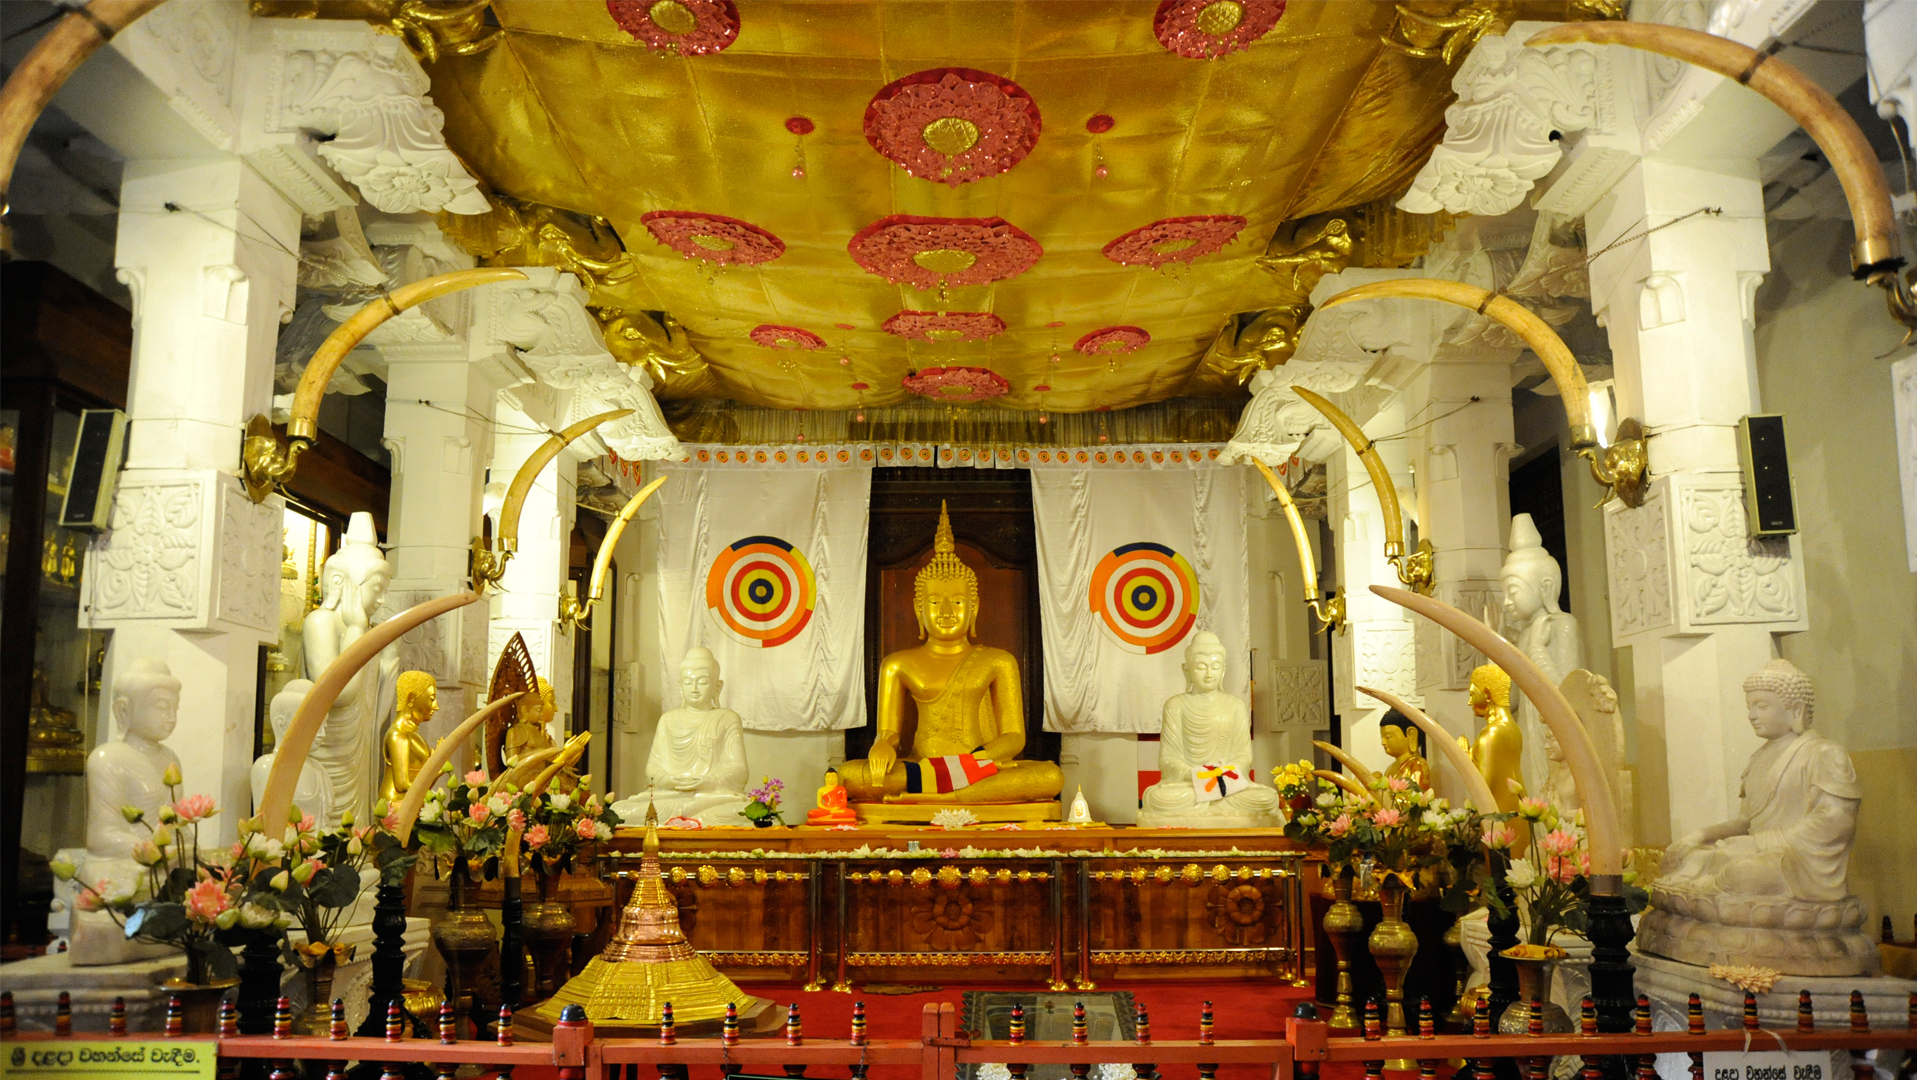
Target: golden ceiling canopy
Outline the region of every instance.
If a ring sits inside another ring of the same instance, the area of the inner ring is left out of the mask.
[[[491,263],[563,265],[588,279],[614,355],[649,367],[664,397],[716,397],[780,408],[853,409],[918,400],[903,379],[934,399],[1059,412],[1131,406],[1178,396],[1235,395],[1257,367],[1286,360],[1317,276],[1345,265],[1405,265],[1445,223],[1389,209],[1443,134],[1450,80],[1475,39],[1512,21],[1614,15],[1603,0],[1427,2],[987,0],[612,0],[494,0],[490,25],[474,3],[442,3],[441,21],[421,31],[419,4],[255,1],[258,12],[388,19],[424,59],[449,144],[497,196],[495,213],[446,226]],[[1366,204],[1384,241],[1355,237],[1336,213]]]

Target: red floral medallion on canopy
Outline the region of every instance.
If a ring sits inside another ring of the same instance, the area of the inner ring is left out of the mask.
[[[903,378],[901,386],[910,392],[934,399],[952,402],[971,402],[1006,395],[1011,387],[1005,378],[985,368],[956,366],[927,368]]]
[[[656,211],[642,215],[641,220],[658,242],[671,248],[685,256],[723,265],[735,264],[752,265],[772,260],[784,253],[785,245],[776,235],[749,223],[725,216],[689,211]]]
[[[999,218],[943,218],[895,215],[877,221],[859,231],[848,244],[849,254],[862,269],[895,283],[904,281],[918,288],[978,285],[1014,277],[1030,268],[1043,254],[1040,244],[1025,232]]]
[[[1006,324],[999,316],[986,312],[935,312],[904,310],[887,319],[881,326],[884,331],[904,338],[934,341],[939,340],[981,340],[1005,331]]]
[[[732,0],[606,0],[609,13],[619,27],[651,49],[688,55],[699,55],[718,52],[730,46],[737,38],[740,24],[737,9]]]
[[[1194,259],[1217,252],[1234,239],[1248,221],[1237,214],[1167,218],[1126,233],[1106,245],[1102,253],[1111,260],[1126,265],[1144,265],[1156,268],[1168,262],[1191,263]]]
[[[812,350],[824,347],[826,341],[811,332],[801,328],[769,324],[764,324],[754,328],[749,334],[751,340],[764,347],[789,350]]]
[[[1180,56],[1197,59],[1214,59],[1245,49],[1274,28],[1285,10],[1284,0],[1163,0],[1154,14],[1154,34],[1164,47]]]
[[[998,174],[1018,164],[1033,149],[1041,129],[1040,111],[1028,93],[1011,81],[984,71],[961,68],[937,68],[909,75],[886,86],[871,99],[864,116],[863,132],[876,151],[918,178],[945,183],[952,187]]]
[[[1093,331],[1080,338],[1073,347],[1078,351],[1088,355],[1122,353],[1134,351],[1151,340],[1151,335],[1142,328],[1131,326],[1114,326]]]

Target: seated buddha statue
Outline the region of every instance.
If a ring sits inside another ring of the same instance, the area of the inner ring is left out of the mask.
[[[742,815],[748,804],[748,769],[741,716],[718,704],[723,683],[716,658],[708,648],[697,646],[687,652],[680,667],[681,707],[664,713],[659,720],[647,761],[648,791],[613,805],[628,825],[641,824],[650,807],[667,820],[682,818],[698,820],[705,827],[744,826]]]
[[[825,774],[822,786],[817,791],[817,807],[808,811],[806,821],[808,825],[825,826],[857,823],[857,816],[848,805],[848,792],[841,782],[837,770],[829,769]]]
[[[1744,680],[1748,723],[1763,741],[1742,774],[1737,816],[1681,837],[1666,850],[1638,935],[1639,950],[1696,965],[1758,965],[1791,975],[1839,977],[1871,974],[1880,967],[1876,944],[1860,929],[1866,912],[1847,885],[1847,869],[1863,792],[1846,749],[1810,730],[1814,700],[1812,680],[1788,661],[1775,658]]]
[[[396,685],[396,719],[384,740],[382,777],[379,798],[395,807],[412,785],[431,750],[418,731],[419,726],[431,720],[437,709],[437,687],[434,675],[421,671],[407,671],[400,675]]]
[[[1379,721],[1380,737],[1383,751],[1393,759],[1385,774],[1388,779],[1404,778],[1417,788],[1431,790],[1431,767],[1421,752],[1421,744],[1418,730],[1411,720],[1396,710],[1389,710]]]
[[[914,609],[925,643],[884,656],[878,678],[876,736],[866,761],[848,761],[840,776],[854,801],[974,804],[1032,802],[1056,799],[1063,785],[1063,773],[1055,763],[1017,760],[1025,745],[1024,708],[1017,664],[1013,654],[970,640],[979,614],[978,582],[974,572],[959,559],[944,502],[934,543],[934,558],[915,576]],[[917,719],[909,756],[902,758],[900,743],[910,703]]]
[[[554,689],[546,678],[537,678],[537,693],[530,693],[515,704],[516,721],[505,734],[501,749],[504,767],[511,768],[528,754],[557,747],[546,727],[556,714]],[[572,791],[578,782],[578,772],[570,766],[563,769],[550,784],[553,790]]]
[[[1203,827],[1234,828],[1278,827],[1279,800],[1275,788],[1252,781],[1253,751],[1249,708],[1240,698],[1221,690],[1227,664],[1226,650],[1215,634],[1204,630],[1193,635],[1185,651],[1184,669],[1188,690],[1167,700],[1163,708],[1158,756],[1161,780],[1144,791],[1137,823],[1142,827]]]

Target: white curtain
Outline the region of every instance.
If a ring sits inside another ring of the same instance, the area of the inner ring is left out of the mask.
[[[1046,727],[1057,732],[1158,732],[1163,701],[1186,687],[1181,665],[1192,634],[1210,629],[1225,645],[1228,664],[1224,691],[1249,699],[1248,634],[1244,468],[1207,468],[1190,470],[1036,470],[1032,472],[1045,668]],[[1143,556],[1145,596],[1150,602],[1163,579],[1181,592],[1179,563],[1166,552],[1178,554],[1197,582],[1190,626],[1171,640],[1142,644],[1158,625],[1160,611],[1142,612],[1150,625],[1128,640],[1129,624],[1111,631],[1096,605],[1114,605],[1118,575],[1108,574],[1102,596],[1093,593],[1095,575],[1110,552],[1119,564]],[[1119,554],[1120,549],[1142,544],[1153,546]]]
[[[864,467],[752,470],[665,466],[667,481],[655,498],[660,536],[655,565],[665,708],[678,703],[679,667],[686,650],[704,644],[718,660],[723,683],[720,704],[739,713],[746,728],[756,730],[829,730],[862,727],[867,721],[863,683],[865,600],[870,470]],[[737,543],[757,537],[764,542],[746,547],[769,554],[773,579],[753,599],[804,604],[805,596],[783,592],[795,561],[778,547],[787,544],[809,565],[813,583],[812,611],[795,634],[778,641],[795,609],[773,611],[760,638],[732,631],[708,601],[747,598],[752,583],[720,580],[728,588],[708,589],[716,561],[726,559]]]

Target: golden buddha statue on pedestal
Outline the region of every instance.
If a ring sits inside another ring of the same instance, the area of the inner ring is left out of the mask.
[[[1522,746],[1521,732],[1510,709],[1511,677],[1496,664],[1488,663],[1475,668],[1470,677],[1469,704],[1474,714],[1486,722],[1470,749],[1473,760],[1492,792],[1498,811],[1511,813],[1517,810],[1520,795],[1509,782],[1519,783]]]
[[[1018,666],[1013,654],[970,640],[979,614],[978,578],[957,556],[953,534],[943,502],[932,559],[915,577],[914,606],[925,643],[884,656],[879,673],[877,735],[867,760],[846,762],[840,777],[855,802],[959,804],[1035,803],[1057,799],[1064,775],[1055,763],[1016,760],[1025,746],[1025,720]],[[917,718],[909,757],[903,758],[899,748],[910,702]]]

